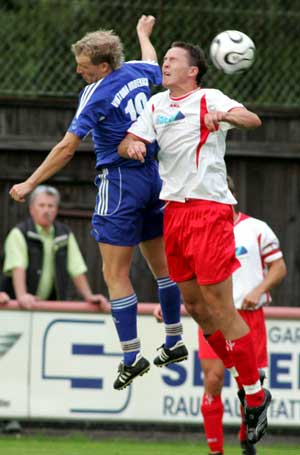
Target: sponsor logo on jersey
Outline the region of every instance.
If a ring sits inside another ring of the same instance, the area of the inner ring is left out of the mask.
[[[244,255],[248,253],[248,249],[247,251],[246,247],[242,246],[238,246],[240,247],[236,247],[235,253],[237,257],[240,256]]]
[[[185,118],[184,114],[180,111],[177,112],[177,113],[169,117],[161,115],[159,115],[156,119],[156,124],[166,124],[171,123],[175,121],[181,120]]]

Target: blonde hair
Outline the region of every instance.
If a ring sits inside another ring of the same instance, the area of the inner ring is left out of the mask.
[[[81,54],[88,56],[93,64],[96,65],[105,62],[109,64],[112,70],[118,69],[122,64],[124,60],[123,45],[118,35],[115,34],[113,30],[98,30],[98,31],[87,33],[83,38],[72,44],[71,49],[75,56],[79,56]]]

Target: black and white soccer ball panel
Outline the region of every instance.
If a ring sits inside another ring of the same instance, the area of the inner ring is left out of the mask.
[[[210,47],[210,58],[215,67],[227,74],[231,74],[241,72],[246,70],[253,64],[255,57],[255,44],[249,36],[242,32],[234,30],[228,30],[218,34],[213,40]]]

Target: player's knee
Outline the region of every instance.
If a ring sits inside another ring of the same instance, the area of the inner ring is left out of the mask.
[[[129,279],[129,272],[127,268],[126,269],[116,268],[103,267],[102,272],[103,270],[103,277],[105,282],[108,287],[108,288],[112,288],[115,284],[116,283],[121,284],[122,282],[124,283],[128,281]]]
[[[145,258],[155,278],[162,278],[167,277],[169,276],[169,272],[168,267],[165,256],[163,252],[157,252],[157,254],[153,255],[148,255],[148,258],[144,253],[144,258]]]
[[[235,308],[230,309],[225,307],[222,307],[222,305],[213,305],[211,306],[210,307],[210,311],[212,319],[214,322],[215,326],[221,328],[226,331],[234,324],[237,312]]]
[[[199,301],[191,299],[184,299],[184,304],[188,313],[195,319],[199,322],[202,327],[203,323],[205,325],[211,321],[211,316],[206,307],[199,302]]]
[[[150,268],[153,274],[156,279],[162,278],[169,277],[169,271],[167,266],[166,263],[158,261],[149,264],[150,266]]]
[[[196,306],[195,301],[185,299],[184,302],[185,307],[188,313],[194,318],[195,318],[197,311],[197,310]]]
[[[205,382],[205,386],[208,392],[213,395],[217,395],[220,394],[223,386],[223,376],[222,376],[217,373],[213,371],[211,371],[206,375]]]
[[[211,305],[216,304],[223,301],[223,296],[222,294],[217,287],[213,286],[202,286],[201,289],[202,295],[206,303]]]

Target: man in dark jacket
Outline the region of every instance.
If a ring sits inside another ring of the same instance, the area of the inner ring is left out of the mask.
[[[22,307],[28,308],[37,300],[68,300],[67,292],[69,277],[73,281],[78,291],[85,301],[102,305],[106,303],[105,297],[100,294],[92,294],[86,275],[87,268],[73,233],[68,226],[57,221],[56,220],[60,198],[59,192],[52,186],[40,185],[32,192],[29,203],[30,218],[20,223],[10,231],[5,241],[4,249],[5,253],[4,266],[3,270],[5,277],[2,290],[7,292],[11,298],[16,298]]]

